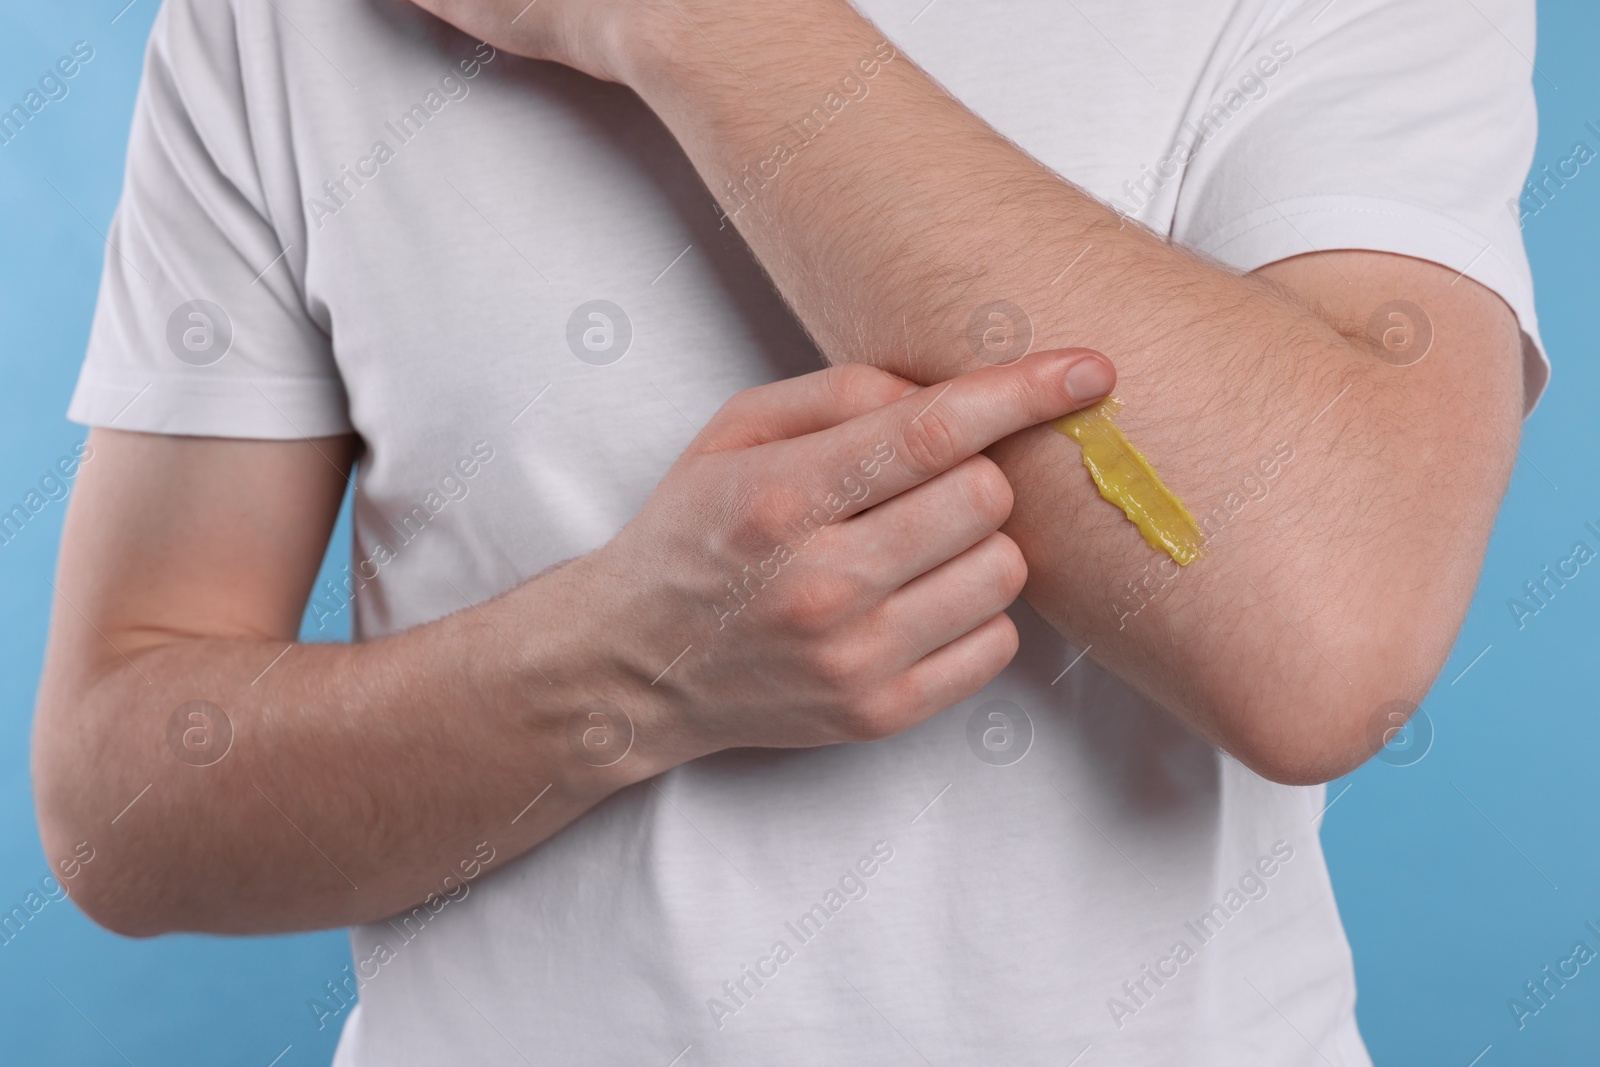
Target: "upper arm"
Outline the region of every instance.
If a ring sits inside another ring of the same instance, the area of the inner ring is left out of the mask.
[[[294,638],[334,522],[358,446],[354,435],[295,441],[270,441],[151,434],[96,428],[68,511],[58,565],[57,590],[46,682],[79,679],[116,665],[140,648],[187,636]]]

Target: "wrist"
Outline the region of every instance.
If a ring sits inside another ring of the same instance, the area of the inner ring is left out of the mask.
[[[646,624],[657,615],[642,599],[642,592],[608,546],[562,565],[558,571],[525,585],[527,605],[538,605],[522,615],[553,639],[549,661],[517,657],[518,687],[527,705],[536,708],[525,721],[561,752],[576,780],[604,785],[608,792],[654,776],[715,750],[713,746],[687,728],[672,687],[655,685],[663,667],[677,652],[658,645]]]
[[[673,63],[689,63],[694,53],[706,43],[702,40],[683,40],[683,31],[694,32],[686,14],[674,9],[672,0],[636,0],[636,2],[614,5],[605,25],[596,31],[595,39],[602,54],[600,60],[610,79],[635,90],[643,97],[646,86],[652,85],[671,72]]]
[[[801,87],[808,91],[807,65],[837,49],[855,55],[860,40],[882,41],[885,37],[846,0],[810,0],[799,9],[791,5],[762,6],[757,10],[723,0],[639,0],[615,13],[609,34],[608,60],[617,80],[627,85],[655,107],[655,98],[687,92],[700,97],[725,85],[752,106],[759,107],[752,93],[769,102]],[[838,63],[827,63],[824,73],[832,74]]]

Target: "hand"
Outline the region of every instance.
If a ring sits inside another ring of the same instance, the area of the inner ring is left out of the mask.
[[[412,0],[416,5],[477,38],[511,54],[561,63],[603,80],[622,81],[619,59],[625,32],[646,18],[654,6],[642,0],[423,0]]]
[[[612,623],[613,672],[639,680],[629,693],[650,722],[667,726],[675,744],[700,753],[733,747],[801,747],[881,738],[897,733],[976,693],[1012,660],[1018,636],[1004,610],[1021,592],[1027,575],[1022,553],[999,529],[1010,513],[1013,495],[1004,474],[980,450],[1014,433],[1100,400],[1110,389],[1113,371],[1104,357],[1081,349],[1031,355],[1011,366],[989,367],[925,389],[867,365],[849,364],[745,391],[724,405],[615,540],[586,560],[589,580]],[[1067,369],[1087,361],[1104,368],[1104,389],[1076,399],[1065,388]]]

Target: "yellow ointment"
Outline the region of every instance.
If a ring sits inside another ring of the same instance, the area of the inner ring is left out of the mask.
[[[1096,484],[1102,497],[1122,510],[1152,548],[1166,551],[1181,566],[1198,559],[1204,539],[1197,521],[1176,496],[1164,486],[1149,462],[1129,441],[1112,419],[1123,404],[1113,396],[1096,405],[1053,420],[1051,427],[1080,444],[1084,464]]]

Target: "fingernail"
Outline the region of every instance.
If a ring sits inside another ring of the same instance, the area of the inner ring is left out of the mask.
[[[1072,364],[1066,373],[1065,382],[1067,391],[1074,400],[1082,402],[1098,399],[1109,393],[1114,383],[1114,375],[1108,363],[1099,358],[1087,357]]]
[[[920,385],[913,383],[907,387],[901,395],[901,398],[907,397],[917,392],[922,388]]]

